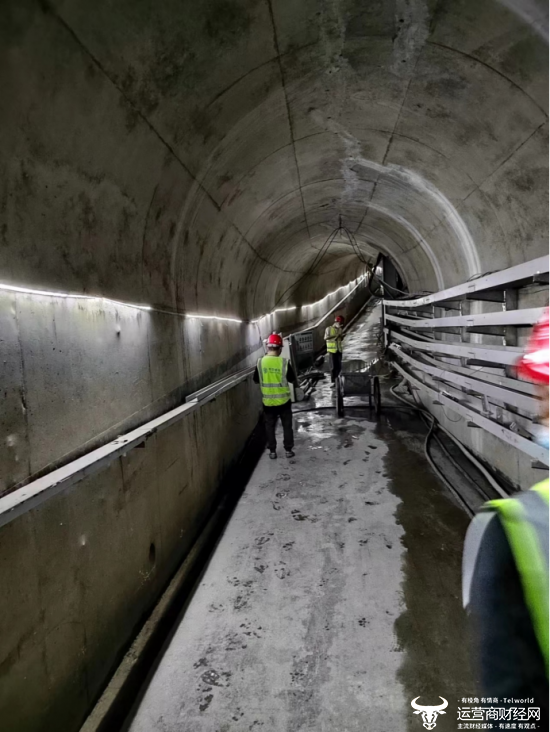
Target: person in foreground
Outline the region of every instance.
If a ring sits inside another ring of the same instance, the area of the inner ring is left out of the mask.
[[[268,354],[259,360],[253,378],[254,382],[260,384],[262,395],[269,456],[272,460],[277,458],[275,429],[279,416],[283,427],[284,446],[286,457],[294,457],[294,439],[292,419],[290,383],[297,384],[296,376],[289,361],[281,356],[283,341],[280,335],[274,333],[269,336],[267,344]]]
[[[527,707],[540,707],[540,720],[536,729],[548,730],[549,697],[548,674],[549,634],[549,483],[547,478],[529,490],[518,493],[507,499],[489,501],[472,521],[466,536],[463,560],[463,602],[470,618],[477,654],[483,692],[488,696],[498,698],[501,706],[518,706],[517,701],[527,700]],[[526,352],[518,364],[518,375],[539,385],[541,401],[537,442],[548,449],[549,347],[548,309],[544,318],[534,329]]]

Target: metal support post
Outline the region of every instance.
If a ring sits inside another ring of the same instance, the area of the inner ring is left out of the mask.
[[[504,291],[504,311],[517,310],[518,306],[518,289],[508,289]],[[505,328],[503,344],[506,346],[518,346],[517,327],[512,326],[508,326]]]

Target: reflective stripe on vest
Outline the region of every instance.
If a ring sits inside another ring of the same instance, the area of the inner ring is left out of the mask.
[[[534,487],[511,498],[489,501],[471,523],[466,536],[463,560],[463,607],[469,606],[471,586],[478,554],[482,539],[490,520],[498,513],[514,558],[537,639],[543,654],[548,676],[549,632],[549,508],[548,503],[549,483],[547,479]]]
[[[327,347],[327,351],[330,353],[337,353],[342,351],[341,342],[338,337],[341,331],[334,326],[330,326],[326,330],[325,337],[330,339],[326,341]]]
[[[291,398],[290,388],[287,380],[288,360],[278,356],[266,356],[258,360],[257,364],[262,395],[263,404],[266,406],[280,406],[287,403]]]

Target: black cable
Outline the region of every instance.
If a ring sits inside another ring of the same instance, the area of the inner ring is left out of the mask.
[[[498,270],[493,270],[487,272],[481,273],[477,273],[473,275],[470,276],[467,280],[467,282],[486,276],[493,273],[497,271]]]
[[[372,283],[375,276],[375,272],[377,267],[378,267],[383,256],[381,253],[379,253],[375,263],[370,270],[369,277],[367,284],[368,289],[372,297],[377,298],[377,299],[381,297],[379,293],[374,293],[372,289]]]
[[[488,501],[492,499],[486,492],[462,466],[458,462],[451,454],[449,450],[445,446],[440,437],[434,432],[433,437],[449,460],[455,467],[460,472],[471,482],[473,482],[478,489]],[[407,408],[413,409],[417,409],[427,428],[431,427],[430,426],[426,413],[420,407],[411,405]],[[436,418],[432,414],[433,419],[437,422]],[[396,393],[392,392],[394,396],[398,396]]]
[[[426,294],[434,294],[430,291],[423,291],[419,293],[411,294],[387,283],[382,278],[375,274],[376,267],[378,266],[380,259],[382,255],[379,256],[373,270],[373,278],[386,288],[396,293],[403,295],[405,299],[408,299]],[[343,229],[347,235],[357,256],[364,265],[370,268],[370,264],[364,257],[357,242],[355,235],[344,226]],[[402,299],[398,298],[390,297],[389,299]],[[372,295],[372,290],[370,290]]]
[[[361,250],[353,233],[346,228],[347,227],[342,227],[342,229],[348,238],[350,244],[354,250],[355,253],[358,258],[364,265],[369,266],[369,262],[365,258]]]
[[[470,516],[473,517],[475,512],[467,503],[461,495],[438,467],[430,453],[429,444],[434,432],[436,425],[436,421],[434,417],[425,440],[424,447],[426,456],[430,464],[440,478],[448,487],[452,493]]]
[[[462,415],[460,415],[459,414],[458,419],[451,419],[448,415],[446,411],[444,406],[442,406],[442,409],[443,413],[448,421],[455,424],[459,422],[463,419]]]
[[[439,436],[435,433],[433,437],[438,444],[440,448],[457,470],[462,473],[465,478],[474,483],[477,488],[483,495],[487,501],[492,499],[494,497],[489,495],[485,490],[466,470],[452,455]]]
[[[424,414],[429,419],[431,419],[431,424],[424,443],[424,449],[426,458],[434,471],[447,486],[451,492],[457,499],[465,509],[470,516],[474,516],[475,512],[468,505],[456,489],[437,466],[432,457],[429,450],[429,444],[436,426],[436,418],[428,412],[419,407],[395,392],[396,386],[392,386],[390,390],[394,397],[408,405],[412,409]]]

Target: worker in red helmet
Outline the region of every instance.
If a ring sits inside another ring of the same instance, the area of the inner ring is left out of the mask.
[[[549,730],[549,697],[548,674],[549,639],[549,570],[548,564],[549,530],[549,483],[547,478],[529,490],[517,493],[506,499],[489,501],[473,520],[467,532],[463,561],[463,602],[469,614],[478,654],[478,662],[484,695],[499,698],[499,706],[510,706],[509,701],[516,699],[532,699],[533,719],[537,720],[537,729]],[[517,366],[518,377],[537,383],[540,393],[539,429],[534,440],[547,451],[548,441],[549,364],[550,360],[548,309],[541,322],[535,326],[525,352]],[[536,716],[540,707],[540,721]]]
[[[259,360],[253,378],[254,382],[260,384],[262,397],[269,455],[271,459],[277,459],[277,445],[275,432],[278,419],[280,417],[283,429],[283,440],[286,457],[290,458],[294,457],[294,438],[292,421],[291,396],[289,384],[297,384],[296,376],[289,361],[281,356],[283,341],[279,334],[273,333],[267,338],[267,355]]]
[[[341,371],[343,349],[342,345],[343,335],[344,317],[340,315],[336,315],[334,323],[326,328],[324,338],[331,361],[331,386],[334,386],[335,382]]]

